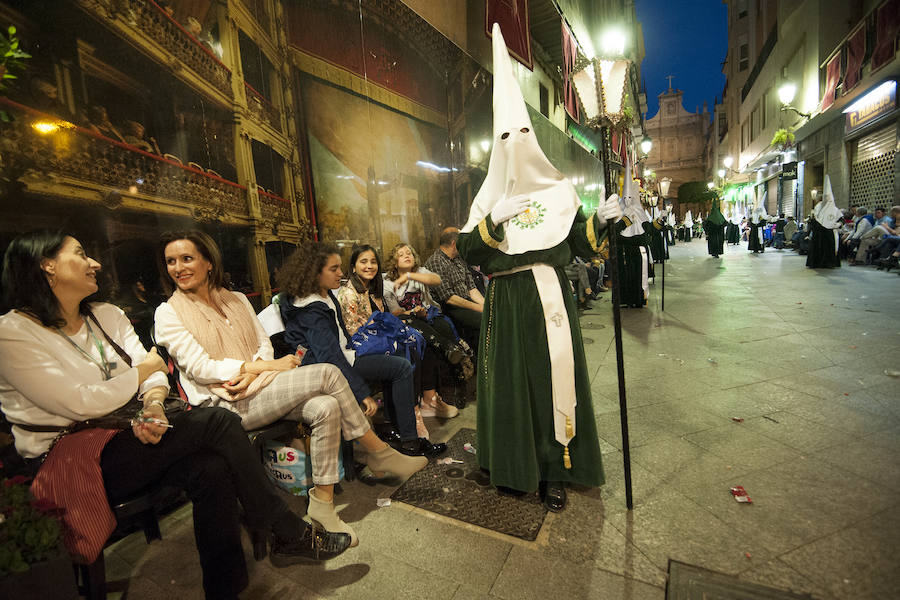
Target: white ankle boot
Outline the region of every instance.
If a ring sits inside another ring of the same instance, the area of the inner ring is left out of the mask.
[[[334,533],[345,533],[351,536],[351,541],[350,546],[354,547],[358,545],[358,538],[356,532],[346,523],[341,520],[334,508],[334,503],[321,500],[317,498],[314,492],[315,488],[311,488],[308,494],[309,501],[308,514],[309,519],[316,523],[327,531]]]

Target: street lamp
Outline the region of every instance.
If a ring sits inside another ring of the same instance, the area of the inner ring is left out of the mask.
[[[645,135],[640,143],[640,148],[642,153],[644,157],[648,156],[652,148],[653,143],[651,138],[649,136]]]
[[[712,182],[708,182],[707,184],[707,188],[710,190],[712,190],[715,186],[716,185]]]
[[[624,57],[625,35],[620,31],[606,31],[601,41],[602,57],[579,57],[574,66],[571,77],[576,92],[583,107],[587,126],[597,129],[601,129],[602,158],[607,195],[615,189],[610,160],[610,129],[615,129],[627,136],[628,129],[625,121],[626,91],[629,80],[630,60]],[[609,245],[609,256],[608,265],[612,287],[612,305],[620,411],[626,506],[631,511],[633,503],[624,366],[618,273],[617,235],[612,230],[607,238]],[[632,173],[626,172],[624,177],[630,177]]]
[[[665,199],[668,195],[672,179],[668,177],[663,177],[659,182],[659,187],[661,196]]]
[[[787,82],[778,89],[778,96],[782,104],[781,111],[790,110],[795,112],[799,115],[808,119],[811,117],[811,114],[802,112],[791,105],[795,97],[797,90],[797,86],[791,82]]]
[[[723,164],[726,169],[730,169],[732,167],[734,160],[732,156],[725,156],[723,160]]]
[[[717,176],[718,174],[719,178],[724,179],[724,178],[726,174],[726,170],[724,169],[720,169],[717,172]]]

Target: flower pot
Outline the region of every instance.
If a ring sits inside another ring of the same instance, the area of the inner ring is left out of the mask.
[[[75,600],[79,598],[73,566],[70,558],[66,552],[62,551],[57,557],[40,562],[32,564],[30,570],[18,573],[12,573],[0,579],[0,598],[35,598],[59,600]]]

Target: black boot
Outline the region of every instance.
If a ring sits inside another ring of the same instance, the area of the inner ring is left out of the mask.
[[[448,449],[446,443],[441,443],[433,444],[425,438],[419,438],[415,440],[402,442],[396,449],[400,452],[409,456],[420,456],[433,457],[443,453]]]
[[[564,483],[556,481],[549,481],[547,482],[540,482],[540,494],[544,505],[550,512],[560,512],[566,507],[567,499]]]

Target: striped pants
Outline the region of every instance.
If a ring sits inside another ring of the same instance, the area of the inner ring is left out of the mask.
[[[358,439],[370,429],[369,423],[356,401],[349,385],[337,366],[324,363],[300,367],[281,372],[265,387],[252,397],[233,402],[215,398],[209,404],[226,408],[241,415],[244,430],[252,430],[282,419],[302,421],[311,426],[310,450],[313,482],[318,485],[331,485],[339,482],[338,460],[341,430],[346,440]]]

